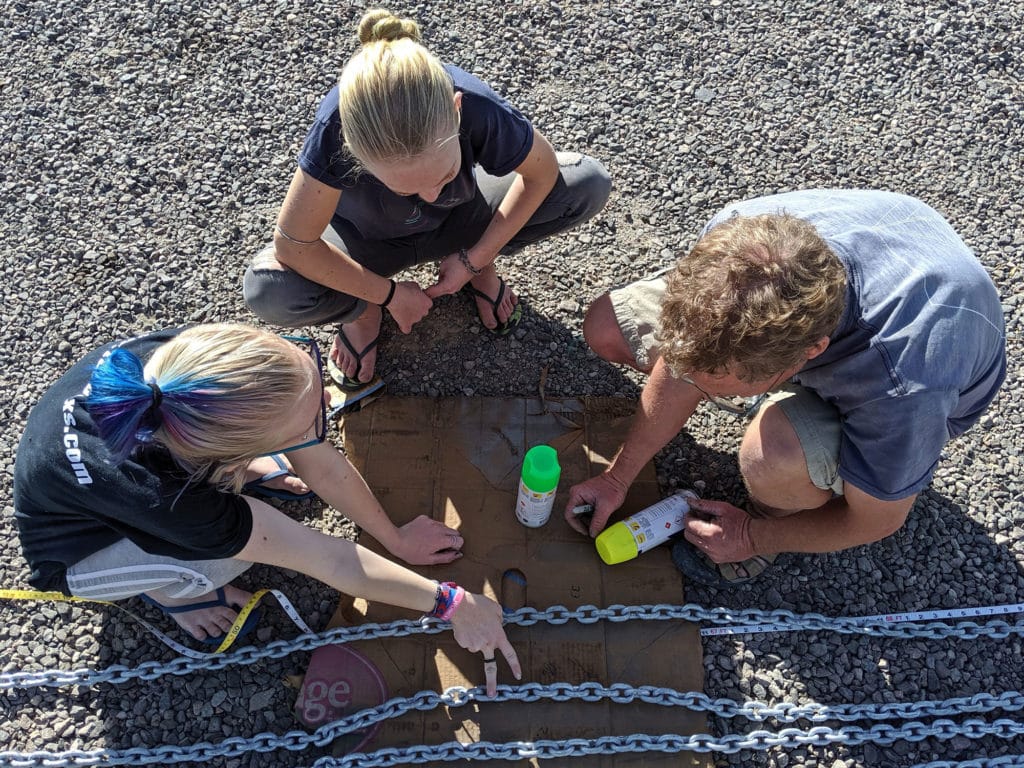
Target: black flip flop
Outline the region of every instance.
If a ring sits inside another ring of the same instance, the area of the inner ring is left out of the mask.
[[[284,500],[300,500],[315,497],[313,490],[303,494],[296,493],[281,489],[266,487],[265,483],[282,476],[296,476],[288,468],[280,453],[270,456],[279,468],[265,474],[261,477],[243,485],[242,491],[249,494]]]
[[[330,376],[343,391],[352,392],[362,389],[372,382],[363,382],[358,379],[363,360],[367,354],[378,345],[379,336],[374,337],[361,352],[357,351],[344,333],[343,326],[339,326],[337,330],[337,336],[352,356],[356,358],[357,363],[354,376],[350,377],[343,373],[332,360],[328,359],[328,371]]]
[[[500,305],[506,290],[505,281],[499,276],[499,291],[494,299],[468,282],[462,289],[473,297],[485,299],[490,306],[496,324],[495,328],[487,328],[491,333],[501,336],[508,334],[520,321],[522,313],[521,303],[516,304],[513,311],[505,322],[501,323],[498,318],[497,310]]]

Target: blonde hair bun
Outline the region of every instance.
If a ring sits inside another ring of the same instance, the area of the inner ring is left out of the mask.
[[[390,163],[420,156],[459,132],[460,118],[451,76],[440,61],[421,44],[418,24],[411,20],[398,18],[385,9],[367,11],[359,25],[359,37],[363,44],[342,70],[338,85],[339,101],[338,112],[346,149],[360,163]]]
[[[408,38],[416,42],[421,42],[421,36],[418,24],[410,19],[403,19],[396,16],[388,10],[378,8],[367,11],[363,16],[358,26],[358,39],[362,45],[383,41],[388,42]]]

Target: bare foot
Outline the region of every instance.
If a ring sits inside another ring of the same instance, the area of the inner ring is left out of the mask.
[[[377,353],[376,345],[366,349],[379,337],[382,315],[381,306],[369,303],[361,316],[352,322],[342,325],[345,336],[356,354],[353,354],[336,335],[330,354],[330,357],[346,376],[368,383],[373,377]],[[365,349],[365,353],[361,360],[355,355],[363,354]]]
[[[231,627],[238,613],[237,609],[242,607],[252,598],[252,593],[227,584],[223,588],[228,605],[203,608],[195,610],[169,614],[177,624],[194,637],[200,640],[225,634]],[[147,595],[163,606],[173,608],[217,600],[216,590],[198,597],[182,599],[173,599],[162,596]]]
[[[506,322],[512,314],[518,301],[518,296],[507,285],[499,305],[495,309],[491,302],[479,296],[475,296],[479,316],[483,325],[489,329],[493,329]],[[471,280],[472,286],[492,299],[496,299],[500,290],[500,280],[493,264],[483,269],[482,273]]]
[[[299,495],[308,493],[310,489],[301,479],[293,474],[285,473],[261,483],[262,487],[287,491]],[[281,471],[278,465],[272,457],[267,456],[255,458],[246,468],[246,483],[259,480],[263,476]],[[277,456],[284,461],[289,473],[294,470],[284,453]]]

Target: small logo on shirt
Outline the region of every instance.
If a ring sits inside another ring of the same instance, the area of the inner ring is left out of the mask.
[[[424,203],[421,199],[415,203],[412,213],[404,222],[407,225],[413,225],[419,222],[422,217],[422,207]]]

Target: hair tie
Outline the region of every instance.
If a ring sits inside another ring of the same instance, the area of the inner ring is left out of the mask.
[[[163,398],[163,394],[158,384],[154,381],[146,381],[147,384],[151,390],[152,400],[149,409],[155,411],[160,408]]]

